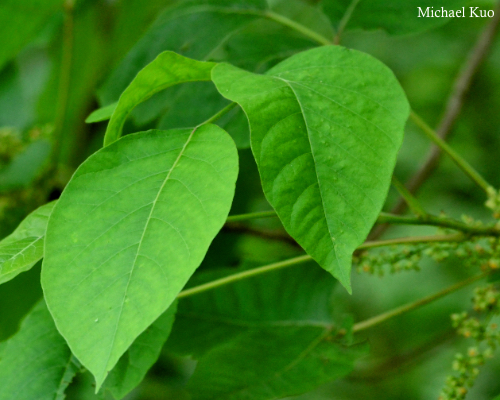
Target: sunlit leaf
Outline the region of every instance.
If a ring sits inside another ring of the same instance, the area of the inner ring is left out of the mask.
[[[135,339],[140,334],[168,308],[191,275],[201,262],[211,242],[224,223],[232,201],[237,173],[237,155],[234,143],[226,132],[214,125],[205,125],[195,129],[164,131],[150,131],[126,136],[94,154],[80,166],[65,189],[49,220],[42,273],[42,284],[48,306],[59,330],[76,356],[95,375],[98,389],[108,373]]]
[[[80,368],[78,361],[72,355],[64,340],[58,332],[44,302],[42,301],[36,305],[23,322],[19,331],[5,343],[0,360],[0,400],[7,400],[60,400],[64,399],[64,391]]]
[[[38,261],[42,259],[44,250],[44,240],[48,219],[56,202],[52,202],[40,207],[25,218],[12,234],[0,241],[0,283],[6,282],[12,279],[20,273],[28,270],[34,266]]]
[[[207,62],[201,62],[184,57],[172,52],[168,51],[160,54],[156,59],[141,70],[120,97],[119,101],[111,116],[106,132],[104,141],[105,145],[109,145],[120,137],[122,128],[127,116],[136,106],[149,98],[156,93],[171,86],[184,82],[205,81],[212,79],[210,73],[215,64]]]
[[[365,239],[381,209],[389,188],[397,153],[402,142],[404,126],[409,113],[409,106],[402,90],[391,71],[377,60],[363,53],[336,46],[326,46],[295,55],[273,68],[265,75],[257,75],[226,64],[215,66],[212,78],[222,95],[240,104],[250,121],[252,150],[258,165],[264,191],[268,200],[276,210],[286,229],[309,254],[324,268],[333,274],[350,291],[351,254]]]

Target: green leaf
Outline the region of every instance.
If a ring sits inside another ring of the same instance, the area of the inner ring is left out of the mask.
[[[52,16],[62,11],[63,0],[24,0],[21,2],[17,0],[2,0],[0,11],[0,40],[2,44],[0,47],[0,70],[4,67],[5,63],[12,58],[39,33]]]
[[[208,60],[218,48],[242,27],[259,17],[251,12],[266,9],[266,0],[206,0],[204,1],[184,1],[173,7],[168,8],[165,12],[161,14],[146,34],[127,55],[105,83],[99,94],[101,104],[105,104],[115,101],[139,70],[144,67],[163,51],[170,50],[188,57],[200,60]]]
[[[103,385],[104,390],[108,389],[116,399],[120,399],[124,397],[141,382],[148,371],[158,358],[161,350],[170,333],[174,321],[177,305],[177,303],[173,303],[160,317],[137,338],[128,350],[120,359],[117,364],[109,374]]]
[[[339,329],[351,330],[350,321],[345,327],[332,321],[332,292],[336,283],[332,276],[312,263],[258,276],[180,300],[176,322],[166,348],[182,354],[189,354],[201,359],[188,386],[195,399],[273,399],[306,392],[321,384],[345,375],[351,371],[355,360],[364,352],[364,348],[348,346],[335,336]],[[231,270],[205,273],[192,281],[193,285],[238,271]]]
[[[320,385],[347,375],[352,371],[357,358],[365,353],[367,346],[345,346],[335,342],[336,333],[332,328],[311,326],[293,327],[278,326],[268,329],[252,330],[233,341],[216,348],[199,361],[197,368],[188,384],[193,400],[213,400],[217,399],[234,400],[271,400],[304,393],[313,389]]]
[[[198,128],[167,131],[150,131],[126,136],[89,157],[78,169],[65,189],[49,220],[42,271],[42,284],[48,306],[59,330],[76,356],[95,375],[98,389],[108,373],[134,340],[141,333],[168,308],[203,258],[212,240],[223,225],[228,214],[234,193],[237,170],[237,154],[234,143],[226,132],[214,125],[205,125]]]
[[[146,34],[133,48],[114,71],[99,92],[100,104],[113,103],[140,69],[150,62],[162,51],[169,50],[197,60],[216,60],[223,58],[234,64],[246,63],[253,57],[253,53],[261,53],[259,58],[251,60],[254,67],[269,58],[275,59],[278,53],[283,50],[283,42],[291,44],[290,51],[303,49],[304,43],[296,38],[307,39],[309,48],[317,43],[270,17],[271,13],[305,26],[309,30],[320,36],[331,38],[334,34],[327,18],[321,11],[298,0],[189,0],[178,3],[161,14]],[[281,28],[279,40],[265,41],[261,47],[254,43],[251,52],[234,52],[226,49],[231,46],[231,40],[255,22],[272,19],[272,25]]]
[[[331,323],[331,305],[332,291],[336,283],[332,276],[312,262],[306,264],[272,272],[262,275],[236,282],[230,285],[181,299],[176,316],[176,321],[168,342],[168,348],[179,354],[192,356],[197,359],[204,355],[207,351],[248,331],[249,328],[269,328],[276,325],[278,321],[289,326],[318,323],[325,325]],[[243,269],[228,268],[220,271],[207,272],[194,277],[189,284],[194,286],[239,272]],[[253,263],[249,266],[254,267]]]
[[[116,103],[109,104],[108,106],[102,107],[94,111],[86,118],[85,122],[88,123],[93,123],[105,121],[110,119],[117,106],[118,102],[114,102]]]
[[[399,35],[419,32],[439,26],[444,24],[451,19],[448,18],[419,17],[418,6],[425,12],[427,7],[441,10],[442,7],[447,10],[455,10],[460,9],[467,4],[466,0],[441,0],[438,5],[435,0],[407,0],[403,1],[397,0],[323,0],[321,4],[324,12],[329,16],[333,23],[338,26],[344,18],[348,29],[363,29],[367,30],[382,29],[391,34]]]
[[[162,53],[152,62],[140,71],[121,96],[112,115],[105,134],[104,145],[108,145],[116,140],[120,137],[122,128],[127,116],[137,105],[146,100],[156,93],[169,87],[183,82],[206,81],[211,79],[210,73],[215,64],[207,62],[202,62],[186,58],[170,51]]]
[[[65,398],[64,391],[80,368],[78,361],[72,355],[64,340],[58,332],[44,302],[42,301],[36,305],[23,322],[18,333],[7,341],[1,355],[0,366],[0,400],[61,400]]]
[[[264,75],[257,75],[226,64],[220,64],[214,68],[212,78],[222,95],[240,104],[249,118],[252,150],[257,163],[266,197],[277,212],[286,230],[321,266],[333,274],[350,291],[351,254],[365,239],[380,212],[389,188],[398,150],[402,142],[404,126],[409,113],[409,107],[403,91],[391,71],[380,62],[366,54],[336,46],[325,46],[298,54],[279,64]]]
[[[0,284],[8,281],[12,279],[20,273],[31,269],[43,257],[44,241],[48,219],[56,202],[52,202],[38,208],[26,217],[12,234],[0,241]]]

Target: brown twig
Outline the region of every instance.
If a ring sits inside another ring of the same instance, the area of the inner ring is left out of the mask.
[[[448,137],[461,111],[467,93],[471,86],[473,79],[479,68],[486,58],[492,45],[500,24],[500,1],[495,10],[495,15],[490,22],[481,33],[476,43],[472,49],[455,81],[452,91],[446,104],[445,110],[436,130],[440,138],[444,140]],[[407,181],[405,185],[410,193],[415,194],[422,185],[437,167],[442,152],[439,147],[433,145],[425,161],[417,172]],[[401,197],[391,211],[394,214],[400,214],[406,210],[407,204]],[[372,240],[381,236],[387,229],[389,225],[381,225],[372,231],[369,237]]]

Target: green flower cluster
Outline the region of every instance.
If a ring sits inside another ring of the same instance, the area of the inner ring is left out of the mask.
[[[463,242],[439,242],[408,245],[397,245],[380,249],[366,250],[357,254],[353,258],[353,264],[359,273],[367,273],[380,276],[384,276],[387,272],[394,273],[413,270],[417,271],[420,270],[419,264],[424,255],[438,262],[442,262],[452,258],[458,258],[461,265],[467,268],[480,266],[483,271],[500,269],[500,238],[491,238],[476,238]]]
[[[493,211],[493,215],[495,219],[500,219],[500,192],[493,188],[494,187],[489,187],[487,191],[488,196],[488,200],[486,201],[485,206]]]
[[[452,368],[456,373],[447,377],[445,385],[440,395],[439,400],[453,400],[464,399],[470,387],[472,387],[479,373],[479,367],[485,363],[487,359],[492,358],[495,350],[500,344],[500,333],[497,324],[490,323],[492,317],[496,315],[500,314],[500,293],[495,285],[489,284],[490,285],[476,288],[474,293],[473,302],[473,309],[477,315],[473,316],[466,312],[451,315],[453,327],[457,329],[457,333],[463,337],[475,340],[475,345],[468,348],[466,354],[458,353],[453,361]]]

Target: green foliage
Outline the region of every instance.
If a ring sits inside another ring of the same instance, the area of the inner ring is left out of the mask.
[[[12,279],[20,273],[28,270],[33,267],[36,263],[42,259],[44,252],[44,241],[48,219],[55,205],[55,201],[40,207],[29,215],[18,227],[12,234],[0,241],[0,284],[8,281]]]
[[[202,81],[210,80],[210,73],[215,64],[207,62],[200,62],[182,57],[175,53],[171,52],[165,52],[160,54],[157,58],[146,67],[140,71],[121,96],[111,116],[106,133],[104,145],[109,145],[120,137],[122,128],[125,122],[126,117],[137,105],[146,100],[156,93],[171,86],[185,82]]]
[[[174,131],[150,131],[127,136],[97,152],[81,165],[70,181],[50,217],[46,238],[45,256],[42,271],[42,283],[47,303],[56,323],[75,355],[96,377],[98,389],[106,376],[137,336],[168,308],[194,271],[200,264],[209,245],[224,222],[232,200],[237,172],[236,149],[225,132],[212,124],[190,130]],[[105,290],[106,297],[99,296]]]
[[[464,0],[448,0],[440,1],[439,4],[431,0],[407,0],[403,1],[393,0],[322,0],[322,9],[330,18],[336,27],[343,25],[343,19],[347,18],[349,22],[348,29],[363,29],[367,30],[382,29],[386,30],[388,33],[398,35],[419,32],[439,26],[448,22],[447,18],[418,17],[419,13],[418,6],[425,14],[427,7],[431,10],[441,10],[442,7],[447,10],[455,10],[460,9],[468,3]],[[467,8],[466,12],[470,12]]]
[[[174,320],[177,307],[177,303],[173,303],[163,314],[140,335],[122,356],[115,367],[107,377],[103,385],[103,390],[109,390],[115,399],[120,399],[124,397],[142,381],[147,372],[157,360],[160,354],[161,349],[169,336]]]
[[[494,356],[498,343],[500,243],[500,201],[494,151],[500,151],[498,107],[500,52],[480,69],[499,19],[449,19],[418,16],[418,8],[460,9],[466,0],[446,0],[441,3],[385,0],[232,0],[128,1],[84,0],[7,2],[0,10],[0,209],[0,246],[0,399],[126,399],[131,400],[194,399],[268,400],[296,396],[300,399],[426,398],[441,391],[441,399],[490,398],[500,387],[486,378],[499,366]],[[428,138],[449,158],[436,169],[431,161],[421,165]],[[474,290],[472,312],[459,290],[486,277],[490,282]],[[469,59],[462,60],[482,24],[489,24]],[[451,338],[452,324],[459,336],[475,341],[465,352]],[[424,119],[434,122],[443,108],[445,122],[436,132]],[[458,115],[460,120],[450,145],[444,139]],[[407,216],[404,212],[399,196],[410,206]],[[351,276],[352,267],[367,274]],[[447,102],[447,87],[456,88]],[[386,277],[377,283],[370,274]],[[412,312],[434,301],[434,306]]]
[[[213,72],[213,79],[221,94],[241,105],[249,119],[251,130],[252,148],[260,173],[264,191],[270,204],[275,208],[286,229],[321,266],[332,273],[350,291],[351,254],[365,239],[380,211],[386,196],[409,110],[404,94],[389,69],[367,55],[338,47],[323,47],[294,56],[270,70],[265,76],[255,75],[227,65],[217,66]],[[357,132],[364,132],[361,137]]]
[[[44,301],[40,301],[27,316],[22,325],[19,333],[7,341],[1,354],[0,365],[0,384],[2,388],[0,392],[0,399],[9,399],[30,400],[34,399],[47,400],[61,400],[65,398],[64,391],[80,368],[79,364],[56,329]]]

